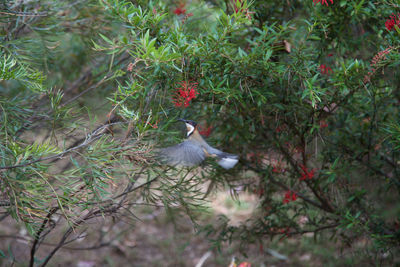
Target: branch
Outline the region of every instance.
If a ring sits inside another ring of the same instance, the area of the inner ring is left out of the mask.
[[[50,253],[46,258],[46,260],[42,263],[41,267],[43,267],[47,265],[50,260],[55,254],[66,242],[70,234],[74,231],[74,227],[76,227],[91,219],[99,216],[103,216],[104,213],[112,213],[117,211],[120,207],[119,205],[110,205],[108,209],[104,209],[104,207],[100,207],[100,208],[94,211],[88,213],[88,214],[78,221],[74,223],[74,226],[72,226],[66,231],[61,239],[57,245]]]
[[[8,166],[1,166],[0,169],[10,169],[28,166],[38,162],[44,161],[52,159],[61,158],[65,155],[78,149],[86,146],[98,139],[105,133],[108,126],[110,126],[119,123],[110,123],[105,125],[101,126],[88,135],[84,141],[80,144],[74,147],[68,149],[58,154],[46,157],[41,158],[27,162],[20,164]]]
[[[32,16],[30,17],[37,16],[48,16],[48,13],[46,12],[40,12],[36,13],[28,12],[19,12],[8,10],[4,11],[0,11],[0,14],[2,14],[16,16]]]
[[[295,193],[300,198],[314,206],[319,208],[320,209],[330,213],[334,213],[332,212],[334,211],[328,210],[323,206],[316,202],[308,198],[302,194],[298,192],[297,192],[284,184],[276,180],[272,177],[268,177],[271,182],[286,190],[289,190]],[[264,174],[266,171],[266,170],[255,168],[251,166],[248,162],[245,162],[245,166],[249,169],[254,171],[259,174],[264,175]]]
[[[35,234],[35,238],[31,249],[30,256],[30,262],[29,266],[32,267],[34,266],[34,257],[36,250],[40,237],[40,236],[44,229],[47,223],[50,219],[53,214],[60,208],[56,207],[50,210],[46,217],[43,221],[41,226],[37,233]]]
[[[334,211],[334,209],[327,199],[321,195],[323,194],[320,188],[318,186],[318,193],[317,190],[310,182],[306,180],[305,182],[307,186],[313,193],[316,197],[320,201],[324,208],[323,209],[327,211],[332,212]],[[306,141],[304,137],[305,132],[306,132],[309,127],[308,126],[305,130],[300,133],[295,125],[289,120],[285,120],[285,121],[291,128],[295,133],[295,135],[299,136],[301,140],[302,149],[302,153],[303,165],[306,166],[306,158],[305,151]],[[283,154],[284,154],[286,158],[290,163],[295,171],[300,174],[299,168],[298,167],[296,163],[294,162],[292,157],[289,153],[281,144],[276,136],[274,132],[273,136],[275,140],[278,143],[278,147]]]

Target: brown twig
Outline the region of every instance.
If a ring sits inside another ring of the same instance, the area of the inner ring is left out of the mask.
[[[34,256],[36,252],[36,249],[38,245],[40,238],[41,233],[42,233],[45,228],[46,224],[47,224],[51,217],[59,208],[60,207],[53,207],[48,213],[46,217],[43,221],[41,226],[37,233],[35,234],[35,238],[33,244],[31,248],[30,255],[30,261],[29,266],[32,267],[34,266]]]

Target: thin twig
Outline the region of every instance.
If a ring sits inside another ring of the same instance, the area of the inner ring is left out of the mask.
[[[53,159],[57,158],[61,158],[67,154],[76,150],[82,147],[84,147],[88,145],[94,141],[100,138],[104,133],[107,127],[108,127],[114,124],[119,124],[117,123],[111,123],[102,126],[98,128],[89,135],[86,138],[82,143],[74,147],[68,149],[62,152],[55,155],[50,156],[41,158],[23,163],[15,165],[7,166],[1,166],[0,169],[11,169],[16,168],[23,167],[34,164],[35,163]]]
[[[46,12],[33,13],[23,12],[6,11],[5,11],[0,11],[0,14],[2,14],[16,16],[28,16],[32,17],[37,16],[48,16],[48,13]]]
[[[53,214],[60,208],[58,207],[54,207],[56,208],[52,208],[48,213],[46,217],[43,221],[41,226],[37,233],[35,234],[35,238],[33,244],[31,248],[30,257],[30,261],[29,266],[32,267],[34,266],[34,260],[37,246],[40,239],[40,236],[43,231],[44,230],[46,225],[50,219]]]

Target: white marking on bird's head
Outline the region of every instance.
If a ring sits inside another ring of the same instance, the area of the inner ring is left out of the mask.
[[[194,126],[188,123],[185,123],[187,128],[187,137],[189,136],[194,132],[195,128]]]

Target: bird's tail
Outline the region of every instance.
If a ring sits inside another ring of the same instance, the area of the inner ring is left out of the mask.
[[[218,164],[225,169],[230,169],[234,167],[237,163],[239,161],[239,157],[238,156],[233,154],[224,153],[219,155],[218,154],[219,159]]]

